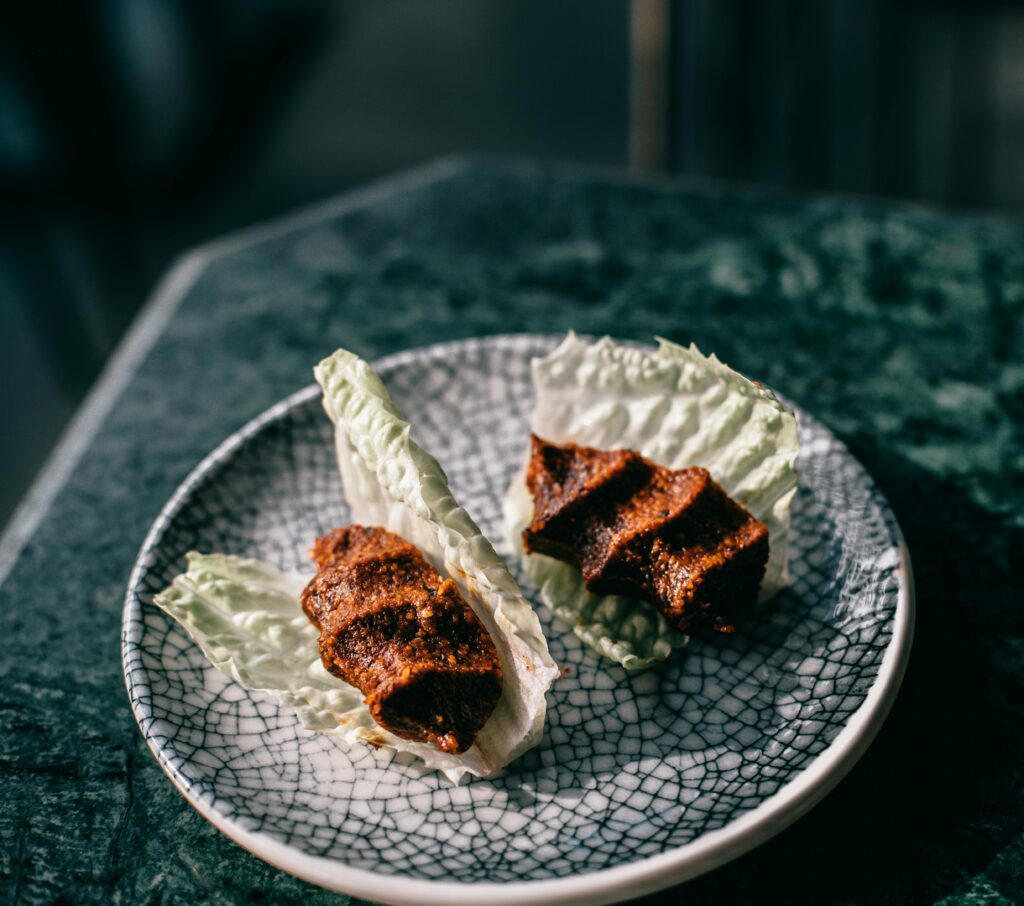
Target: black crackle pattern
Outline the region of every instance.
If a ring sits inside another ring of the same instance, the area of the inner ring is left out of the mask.
[[[200,469],[149,550],[126,612],[125,653],[130,692],[140,725],[189,794],[250,830],[258,830],[309,853],[373,871],[428,879],[509,881],[560,877],[617,866],[676,848],[749,812],[794,779],[832,743],[871,690],[891,638],[899,588],[897,543],[889,512],[863,471],[829,432],[808,416],[801,416],[801,486],[794,508],[790,587],[729,636],[703,635],[662,668],[631,676],[593,654],[542,612],[553,658],[568,671],[554,686],[544,740],[503,775],[454,788],[440,776],[362,745],[347,749],[299,727],[296,719],[263,696],[248,694],[209,665],[176,624],[147,602],[181,568],[183,552],[195,548],[258,556],[282,568],[308,568],[305,554],[314,536],[345,520],[327,421],[315,390],[280,407]],[[446,467],[455,493],[493,540],[501,537],[501,494],[522,459],[532,401],[528,360],[550,348],[550,341],[527,338],[449,346],[403,357],[382,373],[423,443]]]

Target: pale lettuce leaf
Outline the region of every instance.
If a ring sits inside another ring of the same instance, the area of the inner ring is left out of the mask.
[[[359,738],[383,743],[383,732],[371,718],[359,691],[326,671],[318,655],[318,633],[301,608],[298,597],[309,577],[280,572],[258,561],[221,554],[204,555],[191,551],[187,556],[187,572],[176,577],[170,587],[154,597],[154,602],[181,624],[215,666],[248,689],[271,693],[283,704],[296,711],[304,727],[336,734],[349,742]]]
[[[503,686],[499,702],[471,748],[460,755],[444,753],[429,745],[402,740],[374,723],[358,691],[325,671],[319,660],[316,633],[298,603],[304,579],[278,572],[256,561],[220,555],[189,555],[189,569],[154,601],[183,624],[214,664],[246,687],[270,692],[296,711],[303,725],[351,741],[362,739],[414,755],[456,783],[466,774],[490,777],[536,744],[542,735],[546,710],[545,694],[558,673],[533,610],[504,564],[468,514],[454,500],[442,467],[410,438],[410,428],[369,363],[340,349],[317,366],[314,373],[323,390],[323,406],[334,423],[338,464],[353,522],[384,527],[413,543],[442,575],[451,578],[486,627],[502,660]]]
[[[335,424],[336,452],[343,485],[354,523],[383,526],[413,543],[442,575],[450,577],[486,627],[496,646],[503,665],[503,691],[496,709],[468,752],[457,756],[437,752],[432,762],[449,761],[452,769],[488,777],[535,745],[541,737],[546,713],[545,693],[559,672],[551,658],[537,617],[505,564],[465,510],[454,500],[441,465],[410,438],[410,429],[370,365],[346,350],[338,350],[313,370],[324,392],[323,406]]]
[[[631,449],[668,468],[705,467],[726,492],[769,528],[770,557],[759,596],[764,601],[785,585],[790,508],[797,485],[796,461],[798,450],[796,418],[768,389],[747,379],[711,356],[661,339],[655,352],[617,345],[607,337],[590,344],[570,333],[556,351],[533,362],[533,382],[537,398],[530,430],[546,440],[609,449]],[[653,606],[641,600],[616,596],[598,597],[588,592],[578,570],[553,558],[523,552],[521,533],[533,516],[532,499],[525,487],[525,469],[518,473],[505,499],[505,526],[544,602],[588,645],[628,669],[640,669],[663,659],[686,638],[673,630]]]

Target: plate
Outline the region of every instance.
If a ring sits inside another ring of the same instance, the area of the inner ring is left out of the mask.
[[[265,694],[247,692],[211,666],[181,628],[150,602],[182,570],[188,549],[255,556],[280,568],[313,571],[305,555],[315,535],[348,520],[333,457],[331,428],[314,385],[284,400],[225,441],[196,468],[166,505],[146,539],[130,580],[123,619],[123,667],[132,708],[147,744],[175,785],[204,817],[255,855],[313,883],[379,902],[430,904],[606,903],[638,895],[693,877],[753,848],[808,810],[836,784],[868,746],[893,702],[909,655],[914,602],[908,555],[892,513],[864,469],[825,427],[798,409],[801,484],[793,506],[790,586],[728,636],[701,636],[658,669],[631,675],[594,654],[538,607],[553,658],[564,670],[549,694],[548,720],[543,741],[499,777],[456,786],[401,756],[364,746],[347,749],[302,727]],[[559,337],[507,336],[436,345],[380,360],[378,370],[412,424],[415,436],[446,467],[455,495],[511,564],[501,528],[501,499],[524,453],[532,404],[529,360],[552,349]],[[519,573],[528,597],[535,591]]]

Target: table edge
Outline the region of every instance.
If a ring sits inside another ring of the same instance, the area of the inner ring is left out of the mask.
[[[455,175],[471,166],[471,157],[449,156],[397,172],[333,196],[196,247],[175,258],[130,325],[77,409],[0,533],[0,589],[4,585],[19,558],[113,408],[164,331],[185,296],[211,261],[249,246]]]

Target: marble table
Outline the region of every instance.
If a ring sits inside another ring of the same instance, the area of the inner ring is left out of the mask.
[[[197,816],[162,775],[134,724],[120,674],[119,625],[125,582],[147,527],[180,480],[221,439],[272,403],[311,381],[310,365],[340,344],[369,357],[439,340],[495,333],[577,331],[698,342],[739,369],[766,381],[818,416],[849,444],[890,497],[912,551],[918,588],[918,634],[904,690],[879,738],[860,764],[815,811],[759,850],[649,902],[721,903],[783,900],[792,903],[1012,902],[1024,897],[1024,228],[1015,222],[856,199],[785,196],[736,187],[633,181],[611,172],[456,158],[415,170],[186,254],[157,289],[0,541],[0,899],[4,903],[334,903],[346,900],[297,881],[245,853]]]

